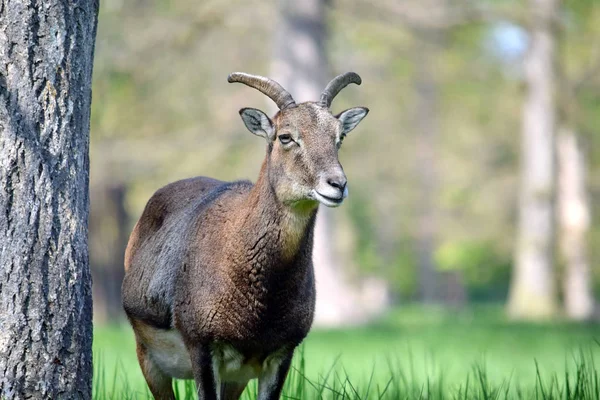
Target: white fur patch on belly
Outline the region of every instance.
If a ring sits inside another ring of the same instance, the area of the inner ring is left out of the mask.
[[[153,362],[166,374],[176,379],[193,379],[193,374],[190,356],[180,334],[177,330],[164,330],[146,326],[144,330],[144,343]],[[245,383],[252,379],[257,378],[266,370],[270,370],[279,364],[281,356],[277,351],[262,361],[255,359],[245,359],[244,355],[228,344],[214,344],[212,348],[213,368],[220,382],[236,382]]]
[[[192,379],[193,375],[191,362],[189,354],[184,344],[181,336],[177,330],[168,330],[154,329],[151,335],[150,343],[145,343],[151,358],[159,367],[163,372],[175,378],[182,379]]]
[[[237,382],[244,383],[252,379],[259,377],[263,369],[263,365],[257,360],[245,360],[244,355],[237,351],[233,346],[225,344],[215,344],[213,348],[213,367],[218,373],[220,382]]]

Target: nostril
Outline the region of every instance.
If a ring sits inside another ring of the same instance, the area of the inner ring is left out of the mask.
[[[341,190],[344,190],[345,187],[347,182],[345,179],[328,179],[327,182],[330,186],[332,186]]]

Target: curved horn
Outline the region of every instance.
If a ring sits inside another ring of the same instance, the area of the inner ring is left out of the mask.
[[[280,110],[297,106],[291,94],[284,89],[280,84],[273,80],[265,77],[239,72],[233,72],[228,77],[228,82],[230,83],[239,82],[258,90],[274,101]]]
[[[329,82],[329,83],[321,94],[320,105],[329,108],[332,101],[339,92],[350,83],[354,83],[360,85],[362,81],[359,75],[353,72],[348,72],[343,74],[339,75]]]

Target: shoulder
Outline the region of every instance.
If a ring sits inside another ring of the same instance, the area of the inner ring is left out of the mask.
[[[169,184],[161,188],[155,192],[148,202],[140,219],[140,222],[144,221],[144,224],[148,230],[158,229],[169,216],[189,208],[204,207],[211,203],[218,198],[229,192],[233,194],[241,194],[246,193],[252,188],[253,184],[247,180],[228,182],[201,176],[177,181]]]

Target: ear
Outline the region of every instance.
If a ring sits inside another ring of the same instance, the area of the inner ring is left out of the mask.
[[[254,134],[265,138],[270,141],[274,140],[275,136],[275,129],[273,124],[269,117],[263,112],[257,109],[251,108],[242,108],[239,112],[242,119],[248,130]]]
[[[353,130],[368,113],[369,109],[365,107],[355,107],[341,112],[341,113],[335,116],[342,124],[342,131],[341,135],[343,137],[348,133]]]

